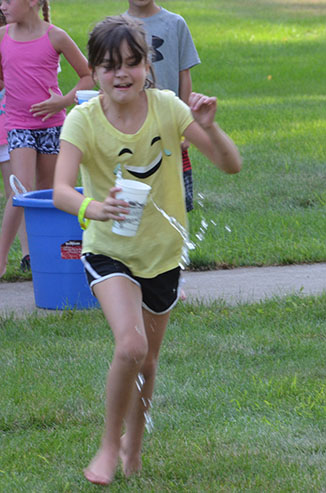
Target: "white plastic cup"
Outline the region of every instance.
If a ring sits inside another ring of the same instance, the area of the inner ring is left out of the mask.
[[[78,90],[77,89],[76,94],[78,100],[78,104],[83,104],[81,103],[86,102],[95,97],[99,95],[99,91],[93,90]]]
[[[124,236],[132,236],[136,235],[141,219],[145,205],[147,201],[148,195],[151,189],[149,185],[133,180],[118,178],[115,184],[118,187],[122,189],[122,191],[116,194],[116,198],[123,200],[129,204],[129,214],[125,215],[125,219],[122,221],[113,221],[112,231],[116,234]]]

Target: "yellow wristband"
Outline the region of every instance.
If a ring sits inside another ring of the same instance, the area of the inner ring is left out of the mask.
[[[91,220],[84,217],[85,215],[86,210],[90,202],[94,200],[93,198],[87,197],[86,197],[81,204],[81,205],[78,212],[78,220],[82,229],[85,230],[86,230],[89,224],[90,221]]]

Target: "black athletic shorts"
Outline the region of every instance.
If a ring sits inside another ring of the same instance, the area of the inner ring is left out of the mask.
[[[153,278],[141,278],[133,275],[129,268],[119,261],[107,256],[99,254],[86,253],[82,255],[81,259],[84,266],[91,290],[95,284],[115,276],[122,276],[126,277],[136,284],[141,288],[143,299],[143,307],[149,311],[156,314],[164,314],[173,308],[177,302],[179,297],[179,289],[180,267],[171,270],[163,273]]]

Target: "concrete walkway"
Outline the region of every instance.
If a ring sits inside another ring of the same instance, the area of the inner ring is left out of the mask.
[[[316,295],[326,291],[326,262],[317,264],[310,264],[270,267],[255,267],[199,272],[183,272],[184,283],[183,287],[187,295],[187,302],[201,302],[208,303],[214,300],[222,299],[228,304],[234,304],[260,301],[275,296],[282,296],[295,293],[303,295]],[[9,283],[0,281],[0,315],[7,315],[13,313],[18,317],[28,313],[46,314],[52,311],[36,308],[34,300],[33,285],[31,281],[25,282]]]

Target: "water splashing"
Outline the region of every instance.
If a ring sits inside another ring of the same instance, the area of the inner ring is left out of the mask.
[[[204,238],[208,227],[208,224],[204,218],[202,218],[201,223],[201,225],[198,233],[196,233],[196,237],[199,241],[203,241]]]
[[[197,203],[202,207],[204,207],[204,202],[203,204],[204,196],[204,195],[200,193],[198,193],[197,196]]]
[[[145,411],[144,413],[145,419],[145,426],[148,433],[151,433],[154,427],[154,423],[150,414],[149,411]]]
[[[209,225],[203,216],[202,216],[199,230],[195,234],[195,238],[199,241],[195,243],[189,239],[189,235],[187,229],[182,226],[173,216],[170,216],[153,201],[152,197],[151,200],[154,206],[164,217],[169,222],[172,227],[176,229],[181,236],[183,240],[183,245],[181,254],[181,258],[179,264],[182,270],[186,269],[190,262],[189,251],[195,250],[198,246],[198,242],[202,242],[205,238]],[[204,202],[205,196],[201,193],[197,193],[197,203],[202,207],[204,207]],[[224,225],[225,229],[230,233],[232,232],[231,228],[227,225]],[[217,223],[213,220],[208,221],[215,227],[217,226]]]
[[[144,374],[138,373],[136,380],[136,385],[139,392],[141,392],[145,382],[145,379],[143,375]]]
[[[188,252],[190,250],[194,250],[197,246],[191,241],[190,241],[187,229],[182,226],[173,216],[170,216],[162,209],[155,203],[153,199],[151,199],[154,206],[168,221],[174,229],[176,229],[183,239],[184,243],[182,249],[180,265],[181,269],[185,269],[186,265],[190,263]]]
[[[150,399],[141,398],[144,406],[146,410],[144,412],[145,422],[145,426],[148,433],[152,432],[152,431],[154,427],[154,423],[152,418],[150,414],[150,408],[152,407],[152,403]]]

